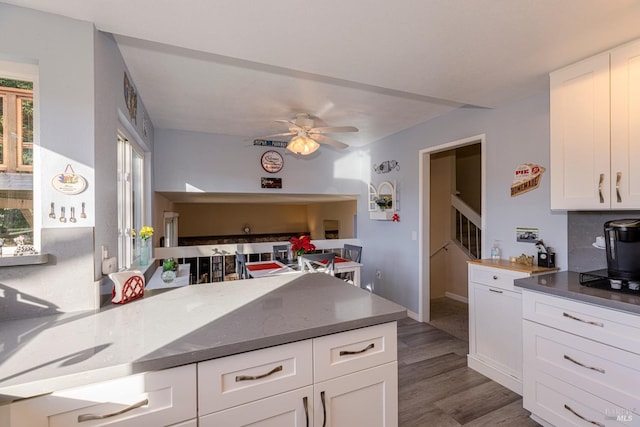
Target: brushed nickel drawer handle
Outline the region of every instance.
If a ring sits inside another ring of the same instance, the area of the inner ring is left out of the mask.
[[[596,367],[589,366],[582,363],[565,354],[564,359],[569,361],[577,365],[585,368],[588,369],[596,371],[600,373],[605,374],[605,369]]]
[[[573,414],[577,417],[587,422],[597,426],[600,427],[606,427],[605,425],[601,423],[596,421],[590,420],[578,413],[566,404],[564,404],[564,408]]]
[[[108,418],[123,414],[137,408],[147,405],[149,402],[147,398],[141,401],[133,404],[121,410],[115,412],[102,415],[90,414],[83,414],[78,416],[77,421],[79,423],[87,421],[95,420],[99,420]]]
[[[599,195],[599,199],[600,203],[604,203],[604,199],[602,189],[603,191],[603,185],[605,176],[604,174],[600,174],[599,181],[598,189]]]
[[[496,293],[502,294],[503,292],[503,291],[490,288],[489,287],[489,291]]]
[[[270,371],[261,375],[253,376],[240,375],[235,377],[235,381],[238,382],[242,381],[255,380],[261,379],[269,376],[277,372],[279,372],[283,370],[283,366],[282,365],[278,365]]]
[[[341,356],[347,355],[351,355],[360,354],[365,352],[375,347],[374,343],[371,343],[365,348],[361,350],[357,351],[340,351],[339,354]]]
[[[622,203],[622,199],[621,197],[620,190],[621,178],[622,174],[621,172],[617,172],[616,177],[616,189],[617,199],[617,203]]]
[[[306,427],[309,427],[309,421],[308,402],[308,398],[309,397],[305,396],[303,398],[303,405],[305,413],[306,424]]]
[[[563,316],[571,319],[574,320],[592,325],[600,327],[604,327],[604,324],[600,322],[590,321],[584,320],[577,317],[571,315],[565,312],[563,312]]]

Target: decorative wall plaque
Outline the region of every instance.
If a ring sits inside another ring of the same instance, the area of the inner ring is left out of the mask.
[[[67,164],[64,172],[54,175],[51,184],[54,189],[62,193],[69,195],[73,195],[81,193],[87,188],[87,181],[83,176],[76,174],[70,164]]]

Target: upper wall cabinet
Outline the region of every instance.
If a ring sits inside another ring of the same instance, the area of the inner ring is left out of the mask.
[[[573,210],[640,209],[640,40],[550,73],[550,156],[551,208]]]

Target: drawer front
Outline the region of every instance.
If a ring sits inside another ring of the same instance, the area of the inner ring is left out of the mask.
[[[622,312],[572,300],[529,291],[523,291],[523,318],[613,346],[633,353],[640,354],[640,316]]]
[[[313,420],[313,386],[308,386],[303,388],[228,409],[204,416],[199,419],[199,427],[242,427],[246,426],[257,427],[299,427],[311,425],[307,420]]]
[[[525,364],[536,372],[543,372],[595,395],[606,396],[607,400],[627,408],[640,408],[640,396],[638,389],[640,382],[640,356],[599,343],[525,320],[523,325]]]
[[[388,323],[326,336],[313,339],[314,363],[314,379],[316,383],[382,364],[397,360],[397,327],[396,322]]]
[[[524,383],[524,408],[555,426],[567,426],[584,427],[588,426],[607,427],[640,427],[640,415],[637,410],[630,410],[614,404],[604,399],[595,396],[543,373],[539,373]]]
[[[513,281],[520,278],[529,277],[530,274],[497,268],[469,264],[468,269],[469,277],[469,281],[505,290],[520,292],[520,288],[514,287]]]
[[[240,354],[198,363],[198,393],[199,415],[207,414],[312,384],[312,344],[311,339],[293,343]]]
[[[136,427],[146,425],[169,425],[196,417],[196,365],[192,364],[181,367],[135,375],[80,388],[73,389],[15,403],[11,405],[12,415],[11,427],[58,427],[81,426],[85,427],[100,426]]]

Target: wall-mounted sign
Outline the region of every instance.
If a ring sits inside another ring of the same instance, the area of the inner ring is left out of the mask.
[[[54,189],[62,193],[69,195],[73,195],[81,193],[87,188],[87,182],[84,177],[74,172],[70,164],[67,164],[64,172],[54,175],[51,184]]]
[[[269,150],[264,153],[261,157],[261,164],[263,168],[266,172],[272,173],[276,173],[282,170],[284,163],[283,157],[278,151]]]
[[[125,103],[128,109],[130,118],[137,125],[137,95],[135,89],[131,83],[125,71],[124,76],[124,95]]]
[[[515,197],[535,189],[539,186],[542,174],[545,172],[545,168],[539,165],[533,164],[522,164],[515,169],[513,182],[510,188],[511,197]]]
[[[393,170],[399,171],[400,169],[399,163],[395,160],[388,160],[383,162],[378,165],[373,165],[373,170],[377,173],[387,173],[392,171]]]
[[[261,180],[261,188],[274,188],[281,189],[282,187],[282,179],[280,178],[266,177],[262,177]]]
[[[270,146],[280,148],[286,148],[289,143],[288,142],[280,141],[266,140],[260,139],[256,139],[253,141],[253,145],[258,146]]]

